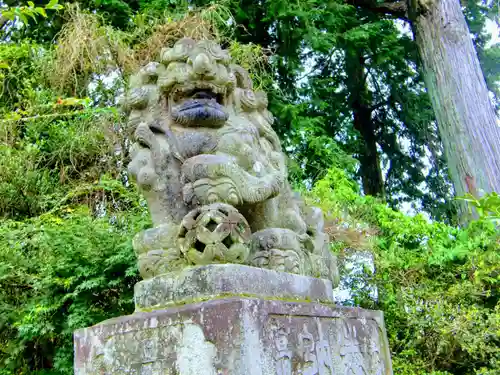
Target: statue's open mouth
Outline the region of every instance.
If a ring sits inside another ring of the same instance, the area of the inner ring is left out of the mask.
[[[218,127],[224,125],[228,118],[228,114],[224,106],[224,93],[215,90],[211,88],[197,88],[182,93],[182,98],[172,110],[172,117],[174,121],[182,125],[195,126]]]
[[[221,93],[215,93],[213,90],[209,89],[195,89],[190,92],[189,92],[187,96],[192,98],[193,99],[202,99],[200,100],[206,99],[212,101],[216,101],[218,104],[223,105],[223,94]]]

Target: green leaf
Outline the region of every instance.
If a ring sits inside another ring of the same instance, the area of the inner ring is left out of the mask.
[[[24,13],[20,12],[18,12],[17,16],[21,19],[22,23],[27,24],[28,24],[28,20]]]
[[[40,7],[35,8],[36,11],[45,18],[47,18],[47,15],[45,9]]]
[[[4,17],[9,20],[14,20],[16,16],[13,10],[9,10],[5,11],[2,11],[1,14]]]
[[[45,7],[46,9],[57,10],[55,9],[60,9],[61,5],[59,3],[58,5],[58,0],[50,0],[50,1]]]

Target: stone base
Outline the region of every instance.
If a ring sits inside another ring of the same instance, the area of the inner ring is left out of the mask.
[[[132,315],[109,320],[95,326],[75,332],[75,375],[113,375],[117,374],[144,375],[274,375],[392,375],[390,356],[381,312],[334,306],[331,283],[325,280],[245,266],[228,264],[195,267],[140,282],[135,287],[136,312]]]
[[[280,375],[311,374],[392,375],[390,356],[381,312],[314,303],[288,302],[234,297],[187,305],[151,312],[138,312],[132,315],[109,320],[93,327],[80,330],[75,333],[75,375],[101,374],[167,375]]]

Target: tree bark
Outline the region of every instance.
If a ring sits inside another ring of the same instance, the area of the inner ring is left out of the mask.
[[[497,123],[497,117],[489,98],[489,93],[467,25],[458,0],[431,0],[423,4],[411,4],[413,27],[423,69],[426,86],[431,98],[448,164],[449,173],[454,185],[457,197],[469,193],[478,196],[483,192],[500,192],[500,128]]]
[[[362,137],[362,142],[359,159],[360,163],[360,173],[362,178],[363,188],[363,192],[367,195],[377,196],[385,199],[385,189],[380,163],[379,155],[377,149],[376,137],[373,130],[370,110],[366,107],[358,107],[353,109],[354,119],[354,126],[360,133]]]
[[[366,195],[370,195],[385,198],[385,188],[380,164],[380,160],[377,148],[377,140],[371,114],[373,109],[366,83],[365,69],[365,62],[363,56],[362,51],[348,51],[346,57],[349,77],[348,84],[350,92],[350,103],[353,113],[354,127],[362,136],[359,153],[360,170],[363,186],[363,191]]]

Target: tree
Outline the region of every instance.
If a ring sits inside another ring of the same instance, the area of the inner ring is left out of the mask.
[[[423,65],[425,81],[431,96],[448,161],[448,165],[457,195],[468,193],[478,197],[481,191],[487,192],[500,191],[500,128],[497,122],[497,117],[491,104],[485,80],[464,18],[461,12],[459,2],[450,0],[442,0],[431,4],[427,9],[416,17],[414,24],[416,39]]]
[[[363,192],[368,195],[377,196],[385,198],[385,189],[377,143],[375,123],[372,119],[372,112],[373,112],[371,96],[367,87],[365,75],[366,63],[363,50],[355,49],[346,50],[346,73],[349,78],[348,82],[348,88],[351,94],[348,102],[352,110],[354,127],[361,135],[358,160],[360,161],[360,173],[363,184]]]
[[[407,3],[402,1],[376,4],[370,1],[360,0],[352,0],[353,4],[411,21],[424,74],[424,78],[435,112],[448,163],[448,168],[457,195],[471,194],[477,196],[483,192],[500,191],[500,128],[497,123],[497,117],[492,106],[483,73],[459,2],[454,0],[412,1]]]
[[[71,4],[76,4],[83,9],[98,13],[116,28],[125,29],[130,25],[130,21],[132,14],[140,8],[138,2],[133,0],[128,2],[120,0],[102,1],[91,1],[85,0],[76,2],[63,0],[59,1],[39,0],[35,0],[28,6],[18,7],[18,1],[12,0],[5,0],[2,3],[9,8],[8,12],[12,12],[15,16],[20,17],[25,24],[24,28],[11,28],[13,20],[5,19],[11,21],[4,24],[0,22],[2,34],[0,39],[7,40],[20,41],[24,39],[28,39],[40,43],[52,43],[61,29],[65,22],[65,17],[64,12],[43,12],[44,17],[35,18],[30,15],[34,12],[40,14],[39,9],[46,10],[60,9]]]
[[[322,177],[334,161],[336,155],[343,168],[348,168],[359,178],[365,194],[383,197],[395,208],[404,202],[415,202],[435,218],[443,219],[451,217],[450,189],[441,152],[441,142],[434,129],[435,123],[430,101],[425,92],[421,75],[416,68],[415,42],[399,31],[394,22],[368,10],[338,4],[332,2],[310,10],[306,13],[309,24],[302,37],[305,50],[299,57],[307,67],[305,72],[294,73],[302,83],[289,114],[282,110],[276,112],[279,116],[285,113],[278,125],[292,124],[291,129],[282,130],[293,158],[302,166],[301,177],[309,179],[313,182]],[[346,164],[346,154],[359,160],[359,168],[354,170]],[[427,169],[423,162],[427,159],[429,164]]]

